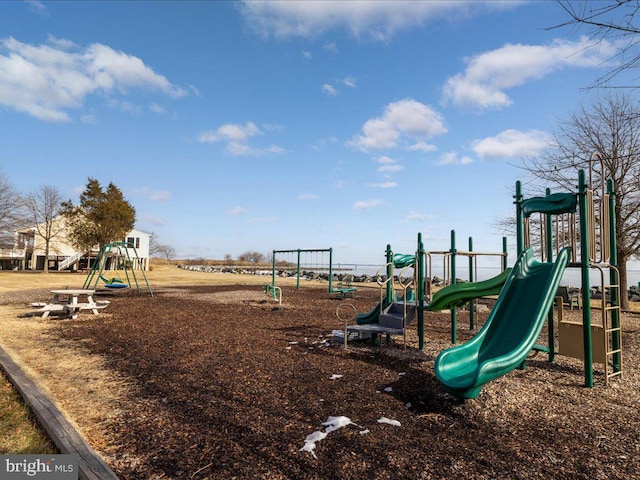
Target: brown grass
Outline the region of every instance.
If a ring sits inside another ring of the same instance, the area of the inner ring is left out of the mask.
[[[176,285],[263,285],[271,282],[271,276],[265,276],[249,274],[231,274],[198,272],[185,270],[173,265],[155,265],[152,270],[145,273],[151,288]],[[64,288],[62,287],[81,288],[87,275],[83,273],[52,272],[48,273],[38,272],[16,272],[0,271],[0,294],[26,290]],[[295,285],[296,278],[277,278],[276,285]],[[301,279],[301,286],[308,284],[315,286],[328,283],[325,281],[310,281]],[[136,275],[140,285],[144,287],[144,278],[138,271]]]
[[[24,454],[47,453],[57,453],[57,449],[49,440],[47,436],[37,425],[29,409],[21,400],[19,395],[5,377],[0,374],[0,454]]]

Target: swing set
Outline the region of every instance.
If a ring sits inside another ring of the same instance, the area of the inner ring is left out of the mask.
[[[83,289],[96,289],[99,281],[104,282],[104,286],[111,289],[131,288],[133,284],[139,293],[142,292],[136,274],[136,268],[139,268],[147,288],[150,295],[153,296],[153,292],[149,284],[136,249],[133,244],[125,242],[111,242],[101,247],[97,256],[87,276],[83,285]],[[123,270],[123,277],[117,276],[108,277],[104,275],[106,271],[115,271]]]
[[[343,297],[352,293],[356,288],[343,283],[334,286],[333,279],[333,248],[328,248],[324,249],[306,249],[284,250],[272,250],[272,278],[270,288],[265,288],[265,292],[272,295],[276,301],[276,279],[278,266],[277,255],[288,255],[289,259],[286,263],[286,268],[295,271],[296,279],[296,289],[300,289],[300,280],[303,268],[308,268],[315,271],[320,270],[328,272],[328,291],[332,294],[337,294]],[[310,255],[315,255],[315,262],[308,261]],[[328,263],[324,261],[326,252],[328,255]],[[322,261],[318,263],[318,257],[321,257]]]

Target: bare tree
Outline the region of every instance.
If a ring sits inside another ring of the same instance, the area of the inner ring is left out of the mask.
[[[61,215],[63,198],[61,193],[53,186],[43,185],[37,191],[28,195],[25,202],[29,217],[35,228],[35,234],[43,239],[44,243],[44,254],[45,258],[44,267],[44,271],[48,273],[48,262],[51,246],[51,241],[61,233],[65,229],[64,224],[58,217]]]
[[[583,106],[561,125],[555,136],[555,145],[537,158],[532,158],[524,160],[524,168],[533,176],[545,182],[546,186],[556,186],[563,190],[576,191],[576,170],[587,166],[592,153],[596,151],[602,155],[605,169],[604,178],[595,177],[593,188],[600,188],[602,182],[609,178],[613,180],[615,195],[615,210],[617,254],[620,276],[621,304],[622,308],[628,308],[628,299],[626,293],[628,287],[626,262],[631,259],[640,257],[640,104],[627,95],[614,95],[596,101],[589,107]]]
[[[151,256],[155,256],[155,255],[160,253],[159,248],[161,245],[158,240],[158,236],[155,232],[151,232],[150,234],[149,243],[149,255]]]
[[[15,237],[15,233],[18,228],[25,226],[26,222],[24,208],[24,200],[14,188],[0,168],[0,248],[10,248],[14,247]]]
[[[256,263],[264,262],[266,258],[264,254],[254,251],[248,251],[239,255],[238,258],[239,261],[247,262]]]
[[[640,3],[636,0],[612,0],[595,2],[591,0],[558,0],[559,4],[568,15],[570,20],[550,28],[552,29],[572,27],[577,28],[585,28],[593,43],[593,47],[598,47],[604,41],[610,41],[616,50],[611,60],[614,66],[606,73],[595,81],[590,87],[628,88],[638,88],[640,84],[628,85],[612,85],[611,82],[623,72],[636,69],[640,63],[640,22],[636,16],[640,11]]]
[[[169,245],[165,244],[159,242],[158,236],[155,232],[151,232],[150,240],[150,244],[149,248],[150,256],[164,257],[168,262],[175,256],[176,252],[175,248]]]
[[[169,261],[175,256],[176,252],[175,248],[169,245],[163,244],[159,244],[156,248],[156,252],[159,254],[168,261]]]

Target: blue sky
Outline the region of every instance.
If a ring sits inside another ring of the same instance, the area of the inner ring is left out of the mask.
[[[137,228],[158,234],[159,241],[174,246],[178,257],[220,258],[252,250],[334,247],[337,262],[381,263],[387,242],[398,252],[413,253],[417,233],[422,231],[428,251],[448,248],[450,231],[455,228],[461,249],[473,235],[475,250],[501,251],[501,237],[492,226],[496,218],[512,214],[514,181],[525,178],[517,164],[547,146],[557,125],[597,93],[584,88],[605,72],[615,48],[608,43],[589,45],[583,31],[546,29],[568,20],[557,2],[237,2],[63,2],[11,1],[0,3],[0,163],[9,181],[24,194],[50,184],[75,201],[91,176],[105,185],[114,181],[137,210]]]

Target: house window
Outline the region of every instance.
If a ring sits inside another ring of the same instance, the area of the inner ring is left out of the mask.
[[[135,245],[135,241],[134,237],[127,237],[126,242],[127,243],[133,245]]]
[[[140,238],[138,237],[127,237],[126,242],[126,243],[130,244],[136,248],[137,249],[141,248],[140,247]]]
[[[138,249],[140,248],[140,239],[141,238],[137,237],[135,239],[135,248]]]

